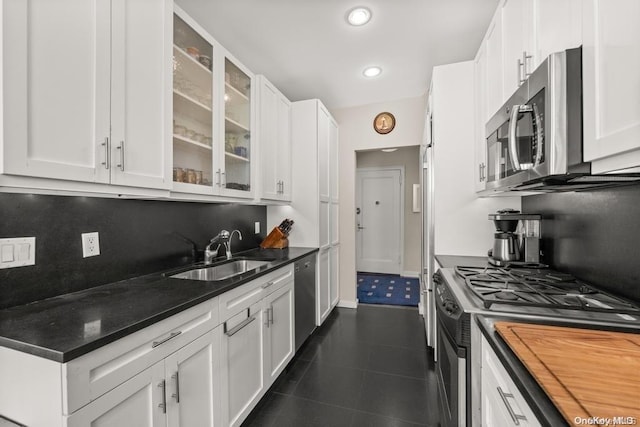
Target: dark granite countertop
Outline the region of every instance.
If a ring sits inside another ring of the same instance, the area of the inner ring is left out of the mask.
[[[270,260],[268,264],[250,272],[217,282],[208,282],[178,279],[167,277],[166,272],[161,272],[63,295],[23,305],[0,310],[0,345],[59,362],[67,362],[80,356],[214,297],[312,253],[317,252],[318,248],[301,248],[291,247],[286,249],[256,249],[238,254],[234,256]],[[99,328],[85,328],[86,324],[100,324]],[[170,272],[183,271],[190,268],[183,267]]]
[[[442,268],[453,268],[457,266],[478,267],[486,267],[490,265],[486,256],[466,256],[444,255],[436,255],[435,258],[438,262]]]

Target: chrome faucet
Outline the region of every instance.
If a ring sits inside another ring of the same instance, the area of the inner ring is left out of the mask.
[[[230,252],[228,248],[228,241],[230,237],[230,233],[226,230],[221,230],[218,235],[211,239],[210,243],[205,247],[204,261],[205,265],[211,264],[213,259],[217,256],[218,250],[223,243],[227,249],[227,258],[229,258],[229,254]],[[217,243],[215,250],[212,250],[213,245]]]
[[[229,259],[232,257],[231,248],[230,243],[231,245],[231,241],[233,234],[237,232],[239,240],[243,240],[241,232],[237,229],[234,229],[230,234],[228,239],[227,240],[224,244],[226,249],[226,258]]]

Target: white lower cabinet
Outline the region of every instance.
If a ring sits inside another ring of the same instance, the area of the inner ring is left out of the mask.
[[[294,325],[294,292],[293,281],[289,281],[285,286],[266,297],[264,301],[265,310],[267,317],[264,323],[266,328],[265,333],[265,369],[266,381],[269,385],[277,378],[287,365],[292,358],[295,352],[294,339],[295,334]]]
[[[212,331],[192,342],[165,359],[165,375],[164,384],[168,422],[168,426],[193,426],[212,427],[221,425],[221,413],[219,403],[220,383],[219,378],[220,361],[219,352],[222,327],[218,326]]]
[[[216,404],[218,391],[216,378],[219,367],[218,354],[221,327],[217,327],[166,358],[141,372],[109,392],[67,417],[66,423],[68,427],[98,426],[103,427],[119,427],[124,425],[139,426],[220,426],[219,409]]]
[[[239,426],[263,395],[265,388],[263,365],[264,330],[263,323],[266,316],[262,308],[262,302],[260,301],[225,322],[221,348],[221,379],[224,390],[222,397],[223,422],[225,426]]]
[[[228,314],[224,317],[223,332],[221,348],[221,373],[223,426],[239,426],[262,397],[266,391],[292,358],[294,353],[294,293],[293,264],[285,267],[235,289],[221,296],[221,311]],[[233,306],[233,313],[228,309]]]
[[[126,425],[139,426],[167,426],[166,416],[160,406],[163,401],[163,388],[158,386],[164,382],[164,362],[159,362],[141,372],[98,399],[67,417],[65,425],[69,427],[85,427],[89,426],[112,427],[118,427]]]
[[[316,293],[317,299],[317,311],[316,309],[317,316],[316,323],[319,327],[331,312],[331,308],[330,281],[331,277],[330,260],[330,247],[327,247],[320,250],[318,261],[318,276]]]
[[[290,264],[197,305],[66,363],[57,362],[0,346],[0,377],[3,383],[16,384],[11,390],[0,388],[0,414],[32,427],[118,427],[122,426],[175,427],[239,426],[294,356],[294,265]]]
[[[508,373],[486,339],[482,337],[481,385],[481,402],[482,426],[540,426],[540,424],[525,400],[511,379]]]

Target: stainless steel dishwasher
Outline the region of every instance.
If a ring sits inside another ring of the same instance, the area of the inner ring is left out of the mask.
[[[317,254],[313,253],[294,263],[295,311],[295,345],[296,352],[314,330],[316,326],[316,260]]]

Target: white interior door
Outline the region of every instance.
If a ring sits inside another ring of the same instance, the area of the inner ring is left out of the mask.
[[[401,168],[386,168],[382,169],[357,169],[356,198],[356,233],[357,271],[396,274],[400,274],[402,262],[402,224],[404,200],[402,186],[403,173]]]

